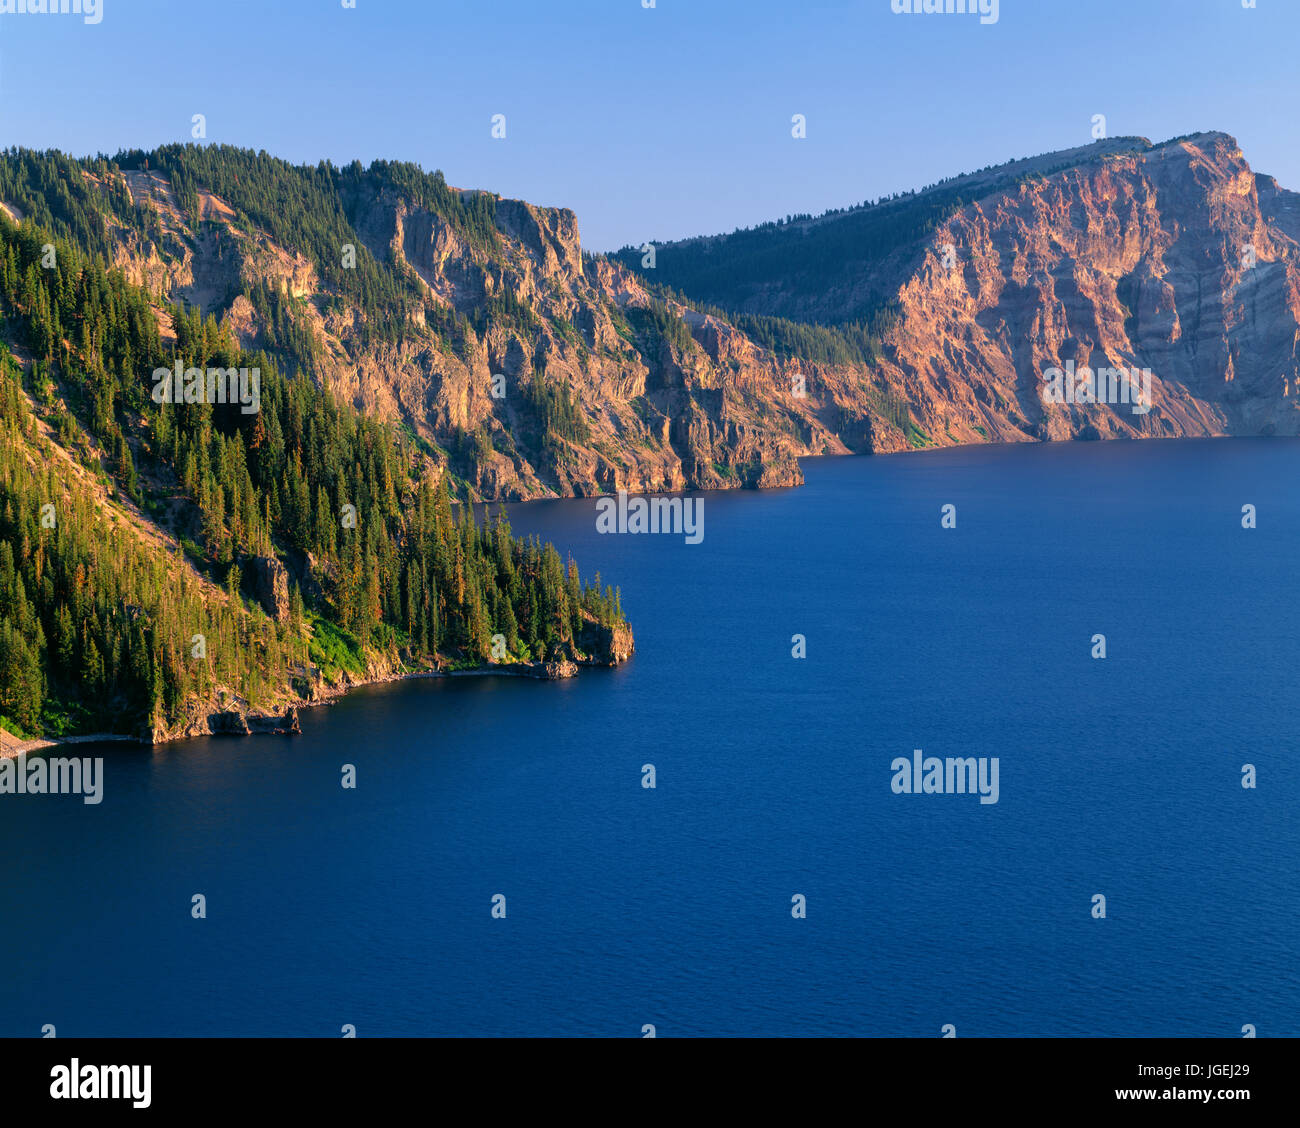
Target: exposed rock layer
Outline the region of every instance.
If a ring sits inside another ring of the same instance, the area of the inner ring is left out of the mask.
[[[329,291],[301,250],[278,245],[211,192],[201,191],[197,231],[158,173],[122,173],[133,198],[156,210],[164,236],[160,246],[116,227],[116,262],[137,280],[227,318],[248,346],[265,344],[267,331],[246,295],[253,283],[269,283],[292,298],[292,316],[320,345],[313,375],[361,409],[412,427],[481,499],[798,484],[800,456],[990,441],[1114,437],[1300,433],[1295,391],[1300,372],[1300,197],[1252,171],[1231,136],[1207,132],[1157,146],[1131,137],[1049,155],[954,180],[967,203],[933,230],[873,260],[845,242],[842,261],[827,264],[823,286],[777,273],[753,282],[743,310],[834,324],[873,298],[898,310],[878,363],[829,365],[778,357],[721,318],[669,301],[685,332],[665,332],[648,313],[651,296],[640,276],[612,259],[583,255],[574,213],[500,198],[495,205],[496,245],[471,244],[457,227],[376,179],[347,206],[358,243],[383,262],[417,276],[429,310],[440,306],[472,319],[477,328],[460,344],[445,339],[417,306],[399,341],[361,344],[360,312]],[[1152,410],[1135,414],[1128,405],[1043,403],[1043,373],[1067,365],[1151,370]],[[579,429],[544,443],[529,393],[534,375],[574,398]],[[267,576],[258,598],[278,618],[283,606],[275,576]],[[852,210],[806,222],[820,231],[850,222]],[[675,244],[658,247],[659,263],[671,262]]]

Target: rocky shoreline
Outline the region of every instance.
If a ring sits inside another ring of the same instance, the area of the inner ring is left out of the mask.
[[[584,641],[594,645],[587,654],[559,660],[484,664],[463,669],[392,669],[384,662],[374,663],[362,678],[346,673],[336,682],[325,681],[316,669],[309,678],[308,691],[279,712],[249,708],[237,701],[234,707],[208,711],[199,708],[183,724],[171,729],[156,728],[147,735],[98,734],[20,740],[0,728],[0,759],[53,747],[99,742],[121,742],[155,746],[210,735],[301,735],[300,710],[333,704],[358,687],[413,679],[497,676],[558,680],[577,676],[581,666],[617,666],[630,658],[635,646],[629,626],[595,628],[593,638]]]

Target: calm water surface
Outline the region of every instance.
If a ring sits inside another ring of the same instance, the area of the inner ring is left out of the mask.
[[[1300,441],[1231,440],[978,448],[891,457],[809,460],[803,489],[706,495],[703,544],[668,536],[597,536],[592,500],[513,506],[515,532],[539,534],[621,589],[639,649],[629,665],[554,684],[499,678],[417,681],[360,690],[335,707],[305,712],[302,737],[198,740],[153,752],[120,746],[78,750],[107,757],[105,799],[0,797],[0,913],[8,970],[0,980],[0,1035],[36,1036],[45,1022],[67,1035],[337,1035],[511,1034],[689,1035],[726,1033],[939,1035],[1094,1034],[1300,1034],[1300,766],[1295,719],[1300,652]],[[920,747],[929,756],[999,756],[1001,800],[892,794],[890,761]],[[341,764],[357,766],[357,790],[340,788]],[[942,504],[957,505],[958,528],[940,529]],[[207,920],[189,916],[195,892],[207,895]],[[1243,504],[1258,507],[1258,529],[1241,529]],[[1241,788],[1242,764],[1256,765],[1259,788]],[[1089,657],[1095,633],[1107,636],[1108,658]],[[791,658],[793,634],[807,636],[807,659]],[[495,893],[507,895],[507,919],[489,915]],[[791,918],[792,895],[807,897],[807,919]],[[657,768],[657,789],[640,787],[645,763]],[[1090,916],[1095,893],[1107,897],[1107,919]]]

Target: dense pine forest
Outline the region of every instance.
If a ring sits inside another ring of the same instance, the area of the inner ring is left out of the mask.
[[[397,669],[584,658],[593,629],[625,625],[618,592],[583,580],[553,547],[515,538],[502,515],[477,521],[470,504],[454,505],[447,477],[404,432],[337,403],[298,367],[282,375],[275,356],[242,350],[226,324],[189,308],[159,309],[159,297],[131,283],[104,261],[100,221],[71,162],[26,155],[0,162],[0,196],[23,209],[21,225],[0,213],[0,336],[14,346],[0,357],[0,724],[27,736],[99,731],[172,732],[211,702],[254,707],[292,701],[318,677],[363,676],[375,660]],[[151,372],[179,362],[184,366],[260,370],[260,411],[244,414],[238,404],[153,402]],[[378,269],[346,273],[339,284],[358,286],[384,333],[383,311],[415,294]],[[226,187],[264,222],[276,223],[275,194],[291,188],[271,173]],[[285,217],[312,215],[315,227],[295,233],[311,244],[337,238],[336,219],[302,179],[303,207],[280,209]],[[578,427],[567,399],[538,386],[539,406],[557,429]],[[417,185],[434,207],[462,207],[439,190],[440,176]],[[148,232],[150,219],[121,198],[114,214]],[[476,237],[487,237],[480,203],[459,218]],[[186,161],[162,155],[186,199]],[[320,172],[346,186],[348,170]],[[219,155],[204,174],[220,176]],[[164,344],[159,313],[172,327]],[[279,575],[287,598],[274,595]],[[394,178],[415,175],[394,165]]]

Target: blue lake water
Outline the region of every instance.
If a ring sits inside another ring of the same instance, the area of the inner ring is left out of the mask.
[[[350,1022],[360,1035],[624,1035],[776,1034],[957,1035],[1181,1035],[1300,1034],[1300,762],[1295,720],[1300,654],[1300,440],[1224,440],[973,448],[902,456],[809,460],[803,489],[705,495],[703,544],[669,536],[597,535],[591,499],[512,506],[516,533],[538,533],[621,589],[638,647],[631,663],[556,684],[498,678],[414,681],[360,690],[336,706],[304,712],[302,737],[198,740],[153,751],[118,745],[76,751],[107,756],[104,800],[0,796],[1,912],[7,972],[0,980],[0,1035],[36,1036],[47,1022],[61,1035],[337,1035]],[[1000,758],[1000,798],[893,794],[891,761],[913,753]],[[207,919],[190,918],[191,894],[207,896]],[[358,788],[340,787],[342,764],[356,765]],[[940,507],[957,506],[957,528],[941,529]],[[807,636],[807,658],[791,658],[792,635]],[[1258,507],[1258,529],[1241,528],[1246,503]],[[1256,765],[1258,788],[1241,787],[1244,763]],[[807,919],[791,917],[793,895],[807,897]],[[506,919],[490,916],[495,893],[507,896]],[[1090,657],[1096,633],[1107,638],[1106,660]],[[657,788],[640,786],[645,763],[656,766]],[[1096,893],[1106,896],[1106,919],[1091,916]]]

